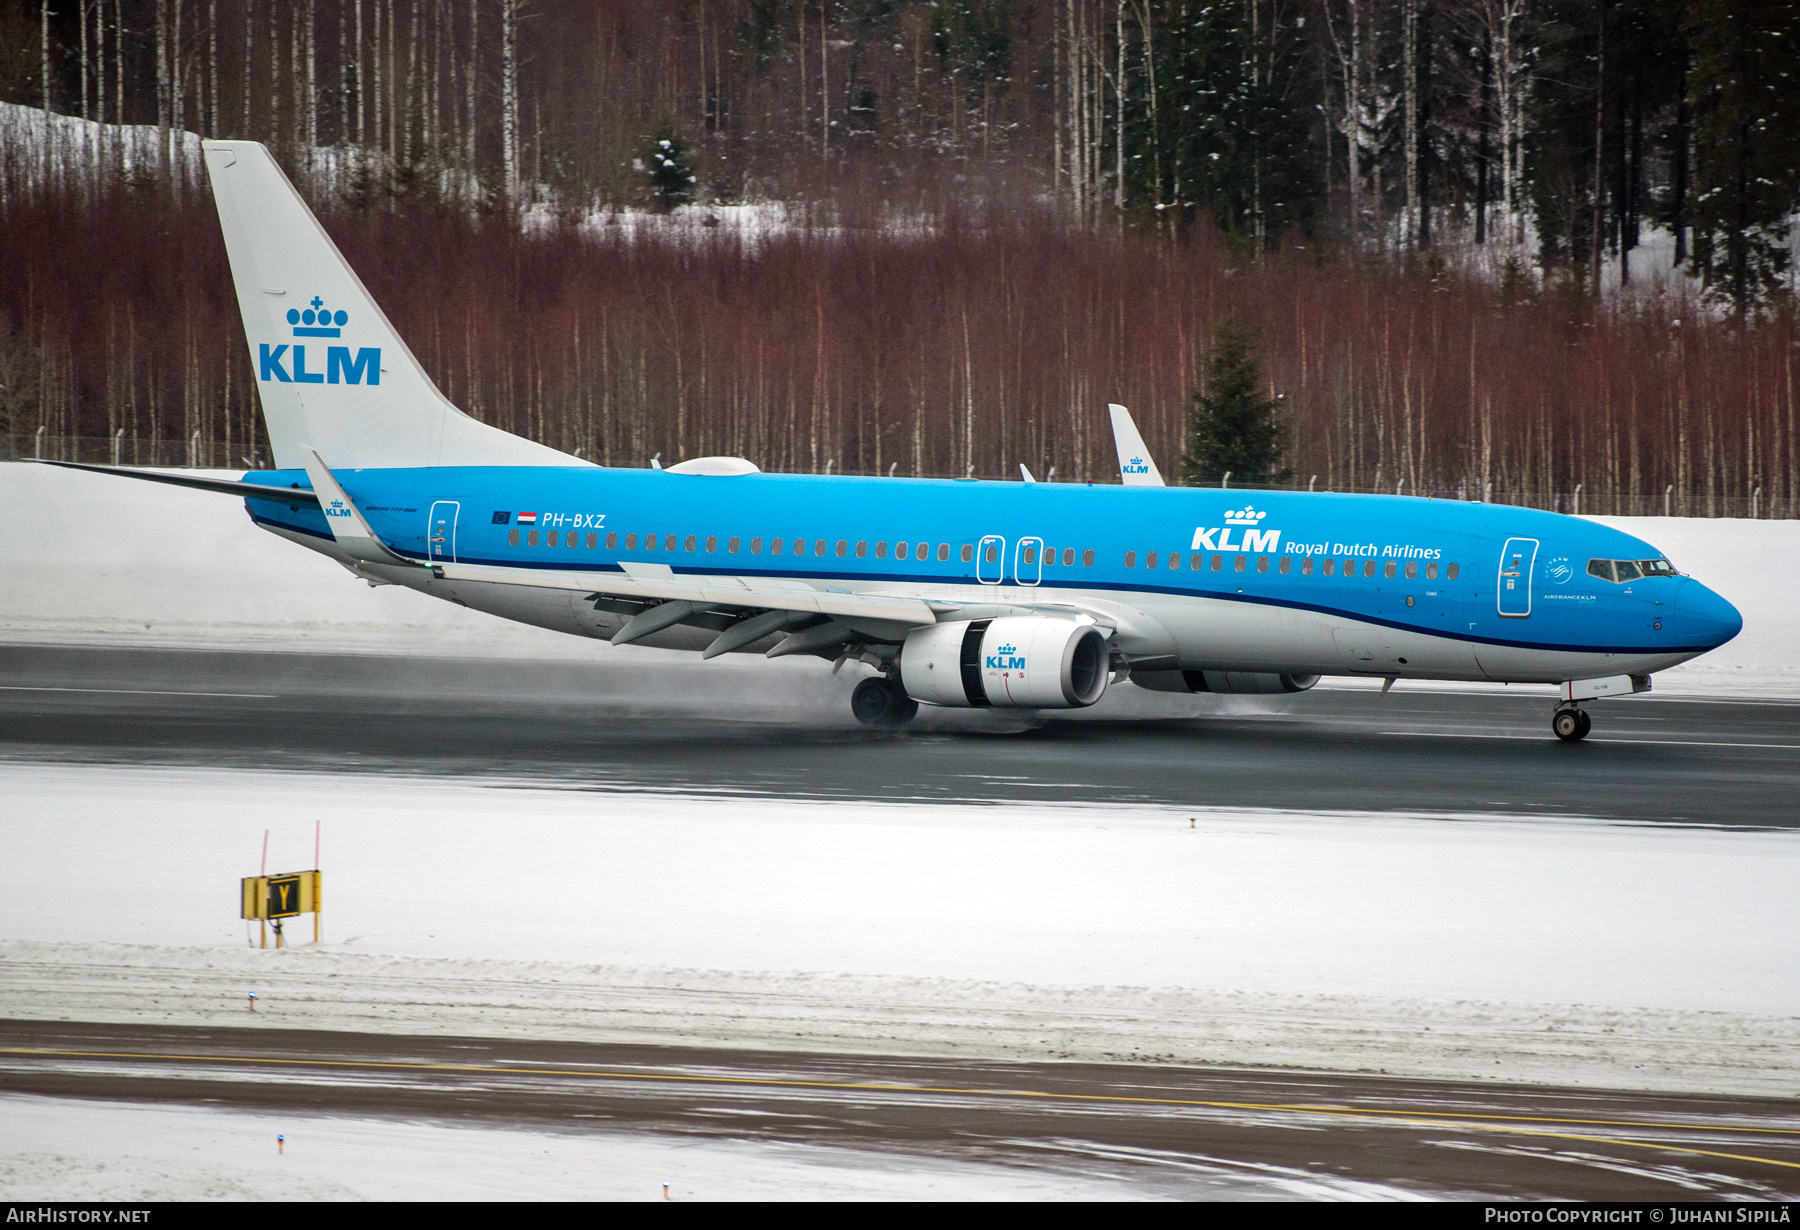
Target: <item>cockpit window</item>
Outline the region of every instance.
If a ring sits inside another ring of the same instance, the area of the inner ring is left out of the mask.
[[[1615,583],[1625,583],[1648,577],[1673,576],[1678,575],[1668,560],[1660,559],[1638,561],[1593,559],[1589,561],[1587,568],[1589,575]]]

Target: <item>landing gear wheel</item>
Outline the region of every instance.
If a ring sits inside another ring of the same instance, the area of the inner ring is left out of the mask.
[[[1573,708],[1558,709],[1552,718],[1552,730],[1559,739],[1566,742],[1577,742],[1586,737],[1591,729],[1591,716],[1584,711]]]
[[[896,683],[884,678],[870,678],[862,680],[853,691],[851,705],[853,714],[861,724],[872,727],[891,728],[904,725],[915,717],[918,711],[918,703],[904,693]]]

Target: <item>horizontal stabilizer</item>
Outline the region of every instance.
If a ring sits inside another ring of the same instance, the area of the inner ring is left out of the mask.
[[[316,505],[320,502],[314,492],[297,488],[283,488],[234,480],[171,473],[141,469],[42,459],[27,459],[46,465],[139,479],[251,499],[264,499],[279,503]]]

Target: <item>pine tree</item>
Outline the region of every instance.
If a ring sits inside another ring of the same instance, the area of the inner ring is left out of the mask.
[[[663,135],[654,142],[646,160],[651,184],[656,193],[659,206],[665,211],[693,200],[697,178],[689,165],[687,145],[677,137]]]
[[[1262,358],[1258,345],[1259,331],[1233,314],[1216,327],[1207,356],[1205,391],[1192,394],[1187,414],[1188,449],[1180,459],[1182,480],[1189,485],[1216,485],[1229,473],[1233,482],[1242,485],[1271,485],[1287,481],[1292,470],[1279,468],[1287,445],[1288,429],[1278,414],[1277,402],[1259,392],[1262,381]]]

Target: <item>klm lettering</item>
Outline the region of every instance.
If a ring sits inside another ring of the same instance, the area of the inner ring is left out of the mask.
[[[1196,528],[1190,550],[1254,553],[1277,551],[1280,538],[1280,530],[1245,529],[1242,543],[1233,543],[1232,538],[1232,528]]]
[[[272,346],[259,344],[259,380],[285,383],[358,384],[378,385],[380,376],[380,347],[360,347],[353,355],[349,347],[333,346],[327,348],[325,372],[307,371],[306,347],[302,344]],[[292,369],[283,367],[284,356],[288,358]]]

